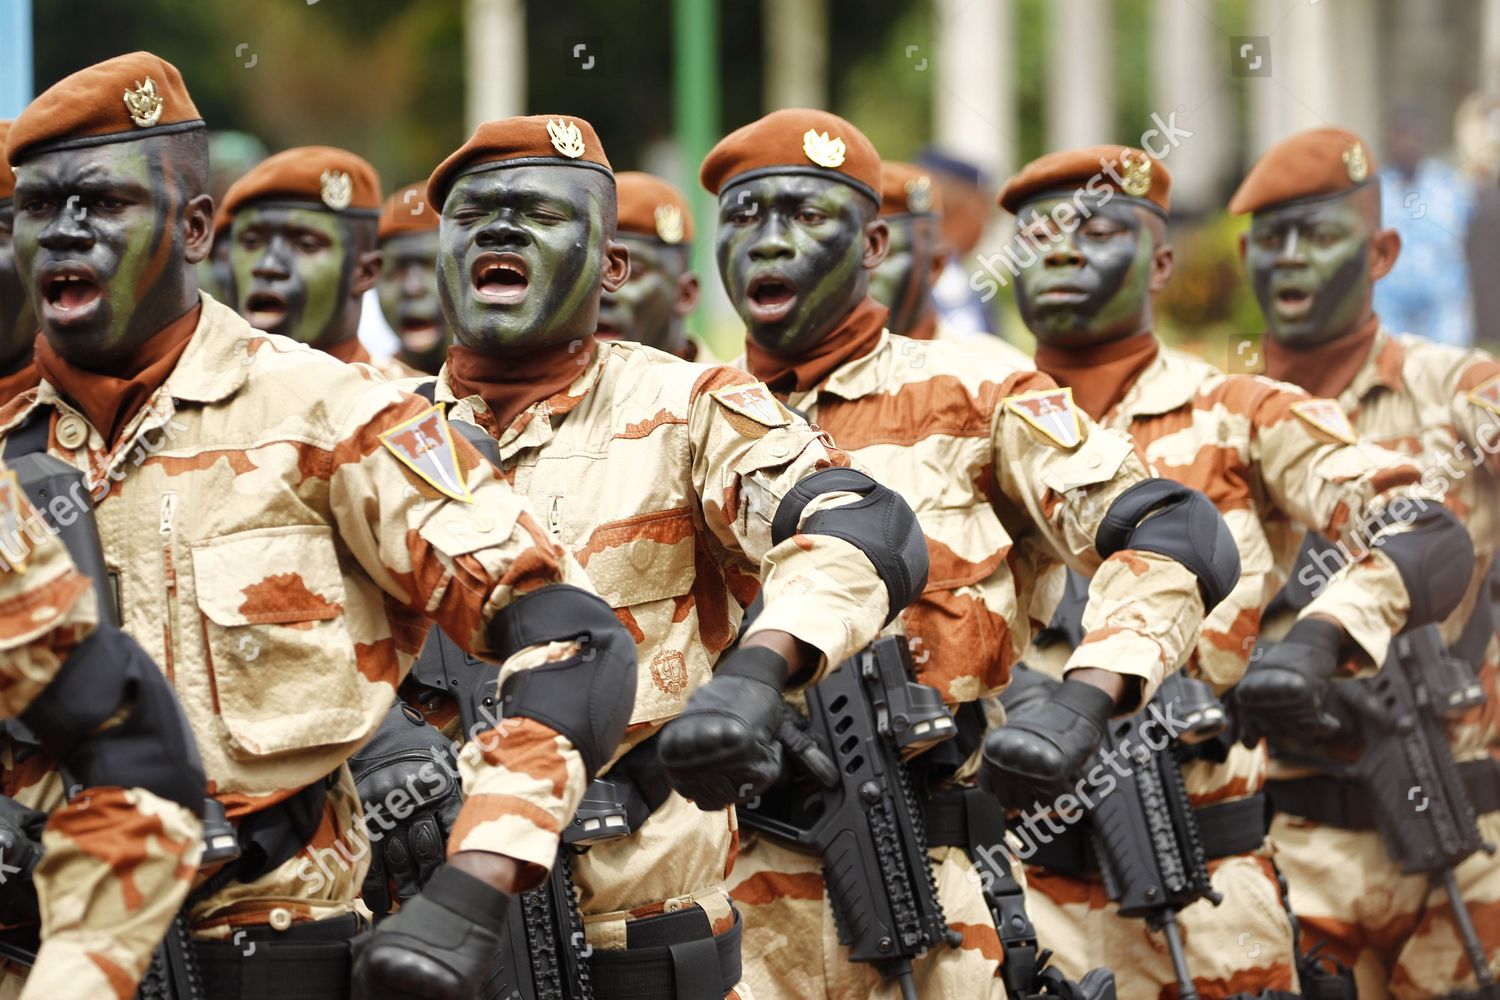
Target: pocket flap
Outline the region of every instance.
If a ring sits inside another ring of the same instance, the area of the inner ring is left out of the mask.
[[[343,612],[345,593],[330,528],[320,525],[299,525],[250,530],[193,544],[192,550],[193,571],[199,609],[213,622],[225,627],[258,624],[292,624],[337,619]]]

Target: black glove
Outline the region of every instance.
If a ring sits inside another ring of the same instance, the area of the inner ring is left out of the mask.
[[[1056,967],[1048,967],[1037,976],[1037,992],[1033,995],[1039,998],[1059,998],[1063,1000],[1116,1000],[1116,985],[1112,970],[1105,968],[1093,968],[1078,982],[1068,981]]]
[[[390,912],[393,900],[401,904],[416,896],[445,860],[447,837],[463,805],[452,744],[438,729],[426,723],[419,712],[397,699],[371,740],[349,762],[364,806],[372,841],[371,864],[362,887],[363,900],[377,921]],[[392,800],[398,789],[403,794]]]
[[[681,715],[665,726],[659,739],[661,760],[674,789],[706,811],[718,810],[760,794],[776,780],[781,770],[781,745],[777,737],[785,711],[782,692],[790,668],[785,658],[765,647],[738,648],[726,655],[712,680],[695,690]]]
[[[1295,623],[1281,642],[1269,646],[1252,665],[1235,689],[1235,702],[1243,723],[1243,743],[1253,747],[1263,735],[1307,738],[1331,735],[1339,729],[1337,720],[1325,710],[1325,700],[1331,680],[1340,662],[1339,650],[1345,632],[1333,623],[1312,619],[1304,619]]]
[[[1089,757],[1098,749],[1115,704],[1108,694],[1080,681],[1064,681],[1051,699],[1023,707],[1003,725],[992,729],[984,740],[979,780],[982,786],[1009,808],[1023,809],[1038,801],[1047,802],[1068,791]]]
[[[0,923],[15,924],[39,922],[39,907],[34,878],[34,872],[43,855],[41,838],[48,814],[22,806],[9,796],[0,796]]]
[[[416,996],[428,1000],[467,1000],[476,996],[500,945],[510,896],[454,867],[445,865],[434,874],[424,889],[356,944],[352,995],[355,1000],[391,1000]]]

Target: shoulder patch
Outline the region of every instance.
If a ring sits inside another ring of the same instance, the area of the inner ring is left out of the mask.
[[[23,534],[22,513],[22,493],[15,470],[0,471],[0,571],[7,569],[23,574],[28,566],[29,545]]]
[[[714,399],[728,410],[769,428],[783,427],[791,423],[791,418],[764,383],[756,382],[722,387],[709,393]]]
[[[1077,410],[1072,401],[1071,389],[1066,386],[1054,389],[1034,391],[1008,397],[1004,401],[1006,407],[1021,417],[1034,428],[1063,449],[1072,449],[1083,441],[1082,429]]]
[[[1305,400],[1292,404],[1291,409],[1294,414],[1318,430],[1346,444],[1352,445],[1358,443],[1358,436],[1341,407],[1333,400],[1320,398]]]
[[[1472,402],[1495,413],[1500,415],[1500,375],[1497,375],[1469,392],[1469,397]]]
[[[465,482],[457,457],[452,431],[441,407],[436,405],[380,435],[379,440],[405,467],[439,492],[461,502],[472,503],[473,498]]]

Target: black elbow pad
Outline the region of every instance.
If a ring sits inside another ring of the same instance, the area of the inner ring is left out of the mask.
[[[1120,551],[1132,549],[1157,553],[1179,562],[1197,577],[1206,612],[1217,606],[1239,582],[1241,567],[1237,544],[1222,517],[1209,499],[1198,491],[1167,479],[1148,479],[1129,488],[1112,502],[1096,534],[1095,549],[1105,559]]]
[[[1440,622],[1453,612],[1466,593],[1474,571],[1476,559],[1471,538],[1461,521],[1441,503],[1434,500],[1396,498],[1374,519],[1364,525],[1364,530],[1375,537],[1373,543],[1396,565],[1409,596],[1410,610],[1404,631]],[[1405,524],[1408,529],[1397,533],[1381,534],[1387,527]]]
[[[554,641],[578,640],[582,647],[571,657],[515,673],[506,680],[500,692],[501,716],[533,718],[567,737],[580,752],[590,781],[613,755],[624,737],[634,706],[637,683],[636,646],[609,606],[599,597],[571,585],[553,585],[529,593],[512,602],[492,619],[486,636],[498,657],[506,658],[527,647]]]
[[[777,545],[797,533],[829,535],[852,544],[867,556],[887,589],[889,600],[888,623],[921,594],[927,583],[928,555],[925,537],[913,511],[901,496],[858,470],[836,467],[821,470],[800,480],[779,504],[772,522],[772,539]],[[813,514],[799,527],[802,511],[819,495],[846,491],[860,495],[863,499]]]
[[[109,787],[142,788],[202,816],[206,792],[205,772],[191,730],[171,687],[161,669],[131,637],[113,626],[101,624],[68,658],[57,675],[20,716],[41,744],[84,788]],[[99,728],[116,716],[122,717],[107,729]]]

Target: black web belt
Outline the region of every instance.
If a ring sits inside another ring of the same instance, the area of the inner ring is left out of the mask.
[[[1294,779],[1269,781],[1266,786],[1276,811],[1338,828],[1352,830],[1377,830],[1367,791],[1357,782],[1340,780],[1324,774]],[[1457,763],[1457,770],[1478,815],[1500,810],[1500,763],[1492,760],[1474,760]]]
[[[741,952],[742,920],[736,910],[732,929],[714,937],[707,913],[697,906],[627,923],[626,950],[595,950],[588,958],[595,1000],[720,1000],[738,983],[742,975]]]
[[[234,942],[193,942],[207,995],[215,1000],[349,1000],[353,960],[349,942],[359,930],[358,917],[348,916],[294,924],[282,932],[263,925],[234,930]]]

